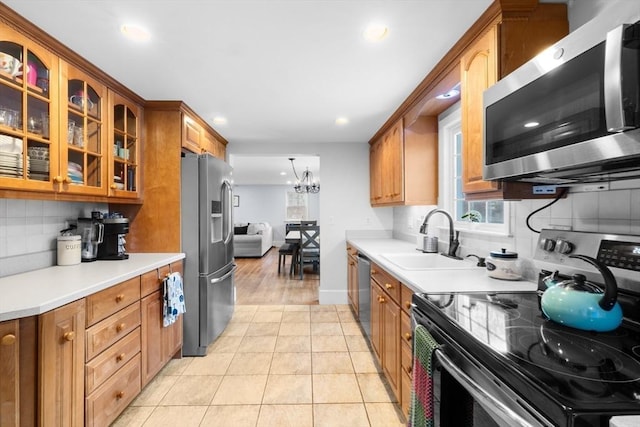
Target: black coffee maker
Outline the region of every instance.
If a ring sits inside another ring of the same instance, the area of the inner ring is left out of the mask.
[[[129,230],[129,219],[121,217],[107,217],[102,219],[104,230],[103,242],[98,246],[98,260],[119,260],[128,259],[129,255],[126,253],[125,244],[126,243],[125,236]]]

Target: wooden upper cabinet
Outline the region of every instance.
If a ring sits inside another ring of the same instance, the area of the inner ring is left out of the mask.
[[[532,58],[544,49],[568,34],[568,26],[566,4],[539,4],[533,0],[522,4],[509,1],[496,2],[501,4],[502,8],[499,13],[470,45],[460,58],[462,126],[463,140],[463,189],[466,199],[512,199],[533,198],[531,184],[510,182],[486,181],[482,180],[484,142],[483,103],[483,91]]]
[[[192,118],[185,114],[183,117],[183,119],[182,147],[192,152],[197,153],[201,153],[200,139],[201,141],[201,128]]]
[[[477,40],[461,59],[461,74],[462,78],[461,87],[462,128],[463,138],[463,192],[470,193],[499,190],[498,182],[482,180],[483,159],[483,92],[497,81],[497,59],[496,55],[497,43],[497,27],[495,26]]]
[[[54,188],[54,178],[59,172],[59,152],[58,145],[59,107],[58,81],[59,77],[59,60],[53,53],[0,22],[0,51],[8,54],[21,63],[25,63],[21,67],[26,70],[26,75],[18,74],[20,70],[16,68],[16,75],[0,71],[0,149],[4,161],[10,162],[10,167],[4,168],[0,174],[0,189],[27,191],[42,191],[51,192]]]
[[[53,178],[57,191],[77,194],[107,196],[107,157],[108,153],[106,133],[107,127],[107,86],[66,62],[61,61],[60,68],[61,75],[60,96],[60,122],[58,138],[59,146],[59,164],[57,175]]]
[[[142,107],[134,102],[112,91],[109,91],[109,106],[111,113],[109,124],[108,159],[109,157],[109,196],[128,198],[138,198],[140,193],[141,175],[142,168],[140,163],[142,148],[142,134],[141,130],[143,117]]]
[[[370,146],[370,201],[372,206],[417,205],[436,204],[438,183],[437,174],[437,122],[435,117],[418,117],[410,126],[405,127],[403,118],[399,120],[375,142]]]

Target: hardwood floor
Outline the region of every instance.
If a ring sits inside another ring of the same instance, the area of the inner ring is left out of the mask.
[[[235,278],[236,292],[236,305],[271,305],[275,304],[312,305],[318,305],[319,273],[314,273],[311,266],[305,267],[303,280],[299,280],[299,275],[289,275],[289,265],[290,257],[287,257],[287,264],[278,274],[278,248],[273,247],[261,258],[236,258],[235,261],[238,267]]]

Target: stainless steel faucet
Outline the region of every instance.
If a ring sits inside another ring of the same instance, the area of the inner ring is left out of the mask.
[[[428,226],[428,222],[433,214],[440,213],[446,216],[448,220],[449,224],[449,247],[447,253],[440,253],[443,255],[452,258],[461,260],[462,259],[455,254],[459,246],[459,231],[454,231],[453,220],[449,213],[442,209],[434,209],[428,213],[423,222],[420,228],[420,234],[427,234]]]

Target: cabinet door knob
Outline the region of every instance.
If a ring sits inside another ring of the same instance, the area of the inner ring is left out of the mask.
[[[412,374],[412,366],[410,366],[407,368],[407,372],[410,374]]]
[[[67,184],[71,184],[72,181],[67,177],[65,177],[62,179],[62,183]]]
[[[16,336],[13,334],[7,334],[1,338],[0,343],[1,345],[6,346],[12,345],[14,344],[16,340]]]
[[[57,183],[61,183],[63,182],[63,178],[60,176],[55,176],[53,179],[54,182]]]
[[[66,332],[63,336],[64,340],[69,341],[73,341],[75,338],[75,332],[73,331],[68,331],[70,332]]]
[[[125,392],[124,391],[120,391],[118,392],[117,392],[115,397],[119,400],[120,399],[121,399],[125,396]]]
[[[385,298],[381,296],[378,297],[378,302],[381,303],[385,303]]]
[[[371,269],[371,273],[372,275],[377,274],[379,273],[374,269]]]
[[[405,302],[405,307],[408,309],[412,308],[411,307],[411,302]]]
[[[393,285],[388,283],[386,283],[385,286],[385,288],[389,290],[392,289],[393,289]]]
[[[119,332],[120,332],[125,329],[126,326],[125,323],[121,323],[116,326],[116,331]]]
[[[110,185],[110,189],[114,190],[117,189],[117,185],[114,183]]]
[[[116,360],[117,362],[121,362],[124,358],[125,357],[125,353],[122,353],[116,356]]]
[[[411,333],[408,332],[404,334],[404,336],[406,340],[407,341],[411,341],[412,337]]]
[[[119,294],[115,297],[115,301],[118,303],[123,301],[124,299],[124,294]]]

